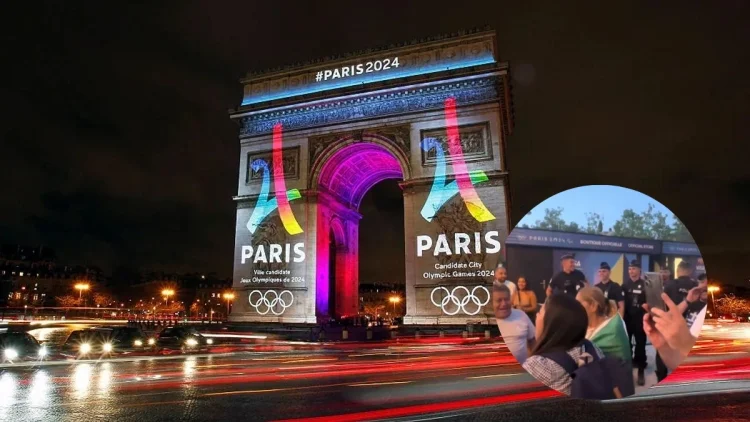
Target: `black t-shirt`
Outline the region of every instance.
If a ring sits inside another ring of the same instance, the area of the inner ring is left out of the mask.
[[[551,278],[549,285],[553,294],[564,293],[575,297],[578,291],[585,286],[586,277],[580,270],[575,270],[569,274],[561,271]]]
[[[625,307],[628,314],[638,316],[646,312],[642,307],[642,305],[646,304],[645,281],[640,278],[636,280],[628,279],[623,283],[622,289],[625,297]]]
[[[676,279],[669,281],[664,288],[664,291],[677,306],[684,300],[691,289],[698,286],[698,282],[686,276],[683,276]]]
[[[703,310],[707,303],[700,300],[697,301],[689,304],[688,303],[688,307],[683,315],[690,328],[693,324],[699,313]]]
[[[606,299],[613,300],[616,302],[625,301],[625,295],[622,287],[618,284],[611,280],[606,283],[601,282],[595,285],[604,293]]]

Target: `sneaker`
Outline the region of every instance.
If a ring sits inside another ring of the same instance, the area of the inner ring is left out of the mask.
[[[643,386],[645,385],[645,381],[644,370],[643,368],[639,368],[638,371],[637,383],[639,386]]]

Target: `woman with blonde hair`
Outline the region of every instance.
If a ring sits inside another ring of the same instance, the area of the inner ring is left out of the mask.
[[[578,292],[576,298],[585,309],[588,317],[588,326],[586,338],[596,345],[605,355],[619,358],[628,364],[632,363],[632,351],[625,324],[618,312],[618,307],[615,301],[606,299],[600,288],[590,286],[582,289]]]

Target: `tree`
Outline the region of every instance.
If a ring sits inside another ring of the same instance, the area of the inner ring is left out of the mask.
[[[204,304],[200,302],[193,302],[191,306],[190,307],[190,316],[194,317],[198,316],[198,314],[206,313],[206,310]]]
[[[616,236],[627,237],[635,237],[646,238],[650,237],[645,225],[643,217],[631,209],[626,209],[619,220],[615,224],[613,228],[614,233]]]
[[[57,297],[55,298],[58,305],[58,306],[63,307],[73,307],[77,306],[81,303],[81,299],[71,295],[67,295],[65,296]]]
[[[374,315],[378,315],[383,311],[384,311],[386,306],[384,304],[374,303],[364,304],[364,312],[367,314]]]
[[[559,207],[554,209],[545,209],[545,217],[541,220],[537,220],[534,228],[539,229],[565,231],[568,227],[565,221],[561,217],[563,210],[563,208]]]
[[[601,216],[596,213],[592,212],[586,214],[587,222],[586,229],[585,227],[585,232],[591,234],[598,234],[602,232],[603,225]]]
[[[750,314],[750,300],[736,297],[732,294],[731,294],[715,300],[716,310],[719,315],[735,314],[744,315]]]
[[[655,211],[655,204],[649,204],[647,210],[637,213],[631,209],[624,210],[622,216],[615,224],[613,228],[614,234],[618,236],[640,238],[663,240],[671,240],[673,237],[673,232],[667,221],[668,216],[660,211]]]
[[[156,312],[171,314],[184,311],[184,307],[181,302],[174,300],[176,301],[169,301],[168,305],[163,302],[156,306]]]
[[[114,301],[112,297],[106,294],[102,293],[96,293],[93,297],[93,302],[95,306],[105,307],[110,306],[108,305]]]
[[[676,216],[673,217],[672,232],[672,240],[680,242],[689,242],[694,243],[694,240],[687,228]]]
[[[668,216],[660,212],[654,213],[653,219],[650,230],[654,239],[663,240],[669,240],[673,239],[673,233],[672,228],[667,221]]]

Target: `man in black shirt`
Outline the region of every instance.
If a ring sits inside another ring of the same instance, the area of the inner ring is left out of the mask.
[[[585,275],[579,270],[575,269],[575,258],[574,254],[565,254],[561,258],[562,271],[553,276],[547,288],[546,295],[549,297],[554,294],[562,293],[575,297],[580,289],[588,285]]]
[[[690,290],[686,296],[684,302],[678,305],[678,308],[682,311],[689,328],[692,328],[692,326],[699,314],[703,311],[707,304],[707,291],[708,283],[706,274],[700,274],[697,278],[697,286]]]
[[[698,287],[698,283],[690,277],[692,271],[692,267],[690,263],[686,261],[681,261],[677,269],[677,278],[667,283],[664,288],[665,292],[676,305],[679,305],[686,297],[692,288]]]
[[[641,265],[637,260],[633,260],[630,264],[628,270],[629,279],[624,282],[622,287],[625,295],[625,318],[629,341],[635,343],[633,354],[633,364],[638,370],[638,377],[637,382],[639,386],[645,385],[645,376],[644,371],[647,366],[646,345],[646,336],[643,326],[643,318],[646,312],[642,305],[647,304],[645,290],[645,282],[641,277]]]
[[[610,279],[611,269],[608,263],[602,262],[598,271],[600,282],[595,285],[597,287],[604,293],[605,298],[615,301],[617,303],[619,315],[624,319],[625,315],[624,313],[625,309],[625,297],[624,292],[621,286]]]
[[[690,277],[692,270],[691,264],[687,261],[682,260],[678,265],[677,270],[677,278],[673,280],[668,281],[664,287],[664,291],[674,303],[683,310],[683,316],[688,312],[689,302],[684,301],[692,289],[698,287],[698,283]],[[656,373],[659,383],[668,376],[668,369],[657,353],[656,366]]]

